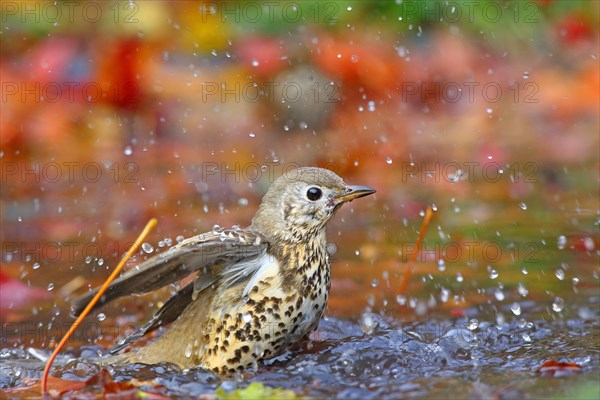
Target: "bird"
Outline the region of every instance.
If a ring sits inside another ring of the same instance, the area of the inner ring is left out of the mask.
[[[137,363],[150,364],[171,363],[183,368],[204,368],[220,375],[239,373],[281,354],[315,330],[326,308],[331,282],[329,254],[327,250],[326,227],[328,222],[343,204],[377,192],[370,187],[349,185],[331,170],[314,167],[299,167],[283,174],[270,185],[249,227],[226,229],[216,226],[210,231],[186,239],[162,253],[155,255],[113,281],[95,308],[122,296],[145,294],[194,274],[194,279],[178,291],[158,309],[147,323],[111,349],[111,355],[102,357],[100,363],[106,365]],[[163,334],[147,344],[124,353],[118,352],[161,326],[167,326]],[[74,315],[80,314],[99,289],[94,289],[77,299],[72,306]]]

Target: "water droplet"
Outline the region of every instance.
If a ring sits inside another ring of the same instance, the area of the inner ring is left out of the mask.
[[[380,317],[376,314],[369,312],[364,312],[361,316],[359,324],[363,332],[368,335],[372,334],[379,325],[380,323]]]
[[[102,313],[100,313],[97,315],[97,319],[100,321],[104,321],[106,318],[106,314]]]
[[[562,298],[558,297],[556,297],[553,302],[552,307],[553,311],[557,312],[561,312],[563,310],[564,306],[564,301]]]
[[[142,248],[145,253],[152,253],[153,249],[153,246],[149,243],[145,242],[142,244]]]
[[[54,289],[55,285],[53,283],[49,283],[47,287],[48,292],[49,291],[52,291]]]
[[[567,243],[567,239],[566,236],[562,235],[561,234],[558,238],[558,249],[560,250],[564,249]]]
[[[254,354],[259,358],[264,356],[264,350],[265,350],[263,346],[260,342],[257,342],[254,346],[253,350],[253,354]],[[308,342],[307,345],[312,345],[312,342]],[[310,351],[310,346],[309,349]]]
[[[527,71],[526,70],[523,74],[523,79],[529,79],[529,72]]]
[[[494,294],[495,298],[499,301],[503,301],[505,297],[505,295],[501,288],[496,288],[494,292]]]
[[[179,243],[183,242],[184,238],[184,236],[180,235],[179,234],[176,238],[177,243]]]
[[[468,323],[467,328],[472,331],[476,330],[479,326],[479,323],[477,319],[470,319]]]
[[[519,207],[523,210],[527,210],[527,204],[523,202],[521,202],[520,204],[519,202]]]
[[[497,271],[493,269],[490,269],[489,272],[490,279],[494,279],[498,278],[499,275]]]
[[[251,63],[253,67],[258,67],[260,65],[259,61],[255,60],[251,60],[253,61]]]
[[[592,251],[595,249],[595,243],[592,237],[587,237],[583,239],[584,245],[584,246],[586,249],[586,250],[591,252]]]
[[[517,302],[516,302],[512,304],[510,308],[514,315],[519,316],[521,313],[521,308],[519,303]]]
[[[374,101],[369,101],[367,105],[367,107],[370,112],[374,112],[376,108],[375,103]]]
[[[128,156],[132,155],[133,151],[131,146],[126,146],[123,151],[126,156]]]
[[[528,291],[525,286],[521,283],[518,283],[518,289],[517,287],[518,292],[522,297],[526,297],[528,295]]]
[[[565,273],[562,269],[558,268],[555,272],[555,275],[557,279],[561,280],[561,281],[565,279]]]
[[[254,138],[256,137],[256,134],[253,132],[249,132],[249,137]]]
[[[104,263],[104,261],[101,257],[99,260],[98,258],[97,264],[98,266],[102,266]]]
[[[188,343],[184,351],[184,355],[186,358],[190,358],[192,354],[193,348],[192,344],[190,343]]]
[[[407,300],[405,296],[401,295],[397,295],[396,298],[397,303],[402,306],[405,305]]]
[[[242,314],[242,319],[245,323],[249,323],[252,319],[251,315],[249,313],[246,313]]]
[[[493,109],[491,108],[487,108],[486,111],[488,114],[492,114],[493,113]]]
[[[450,291],[448,289],[444,288],[441,289],[440,300],[441,302],[446,303],[449,299],[450,295]]]
[[[408,49],[406,47],[400,46],[396,46],[395,49],[399,57],[404,58],[410,53]]]
[[[463,282],[464,280],[464,278],[460,272],[459,271],[456,275],[456,278],[457,282]]]
[[[92,257],[90,256],[86,256],[84,261],[86,264],[90,264],[92,260]]]
[[[371,286],[374,288],[376,288],[377,287],[379,283],[378,279],[373,279],[371,282]]]
[[[241,198],[238,200],[238,204],[241,206],[247,206],[249,203],[247,198]]]
[[[358,256],[360,255],[360,250],[358,249],[356,250],[355,251],[355,255]]]
[[[327,243],[326,248],[327,254],[332,256],[336,254],[337,250],[337,247],[335,243]]]
[[[32,267],[34,270],[38,270],[36,269],[40,268],[40,264],[36,262],[36,263],[33,264]]]
[[[438,260],[438,270],[443,272],[444,271],[446,270],[446,265],[444,260],[443,259],[439,259],[441,260]]]

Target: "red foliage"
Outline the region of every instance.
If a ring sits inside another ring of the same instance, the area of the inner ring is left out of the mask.
[[[535,371],[543,374],[552,376],[570,374],[582,371],[583,368],[579,365],[575,363],[559,362],[552,360],[548,360]]]
[[[284,58],[285,52],[282,45],[278,40],[264,37],[253,37],[243,40],[237,51],[239,57],[242,63],[246,65],[249,71],[258,75],[263,78],[273,76],[282,70],[286,65],[286,61]]]
[[[390,57],[391,48],[368,41],[362,41],[358,38],[337,38],[324,35],[314,47],[313,54],[313,61],[325,72],[342,80],[342,87],[351,88],[343,95],[353,95],[357,97],[362,97],[362,93],[354,89],[363,88],[368,97],[382,97],[387,93],[393,92],[399,87],[402,80],[403,69],[399,57]]]
[[[593,37],[593,31],[586,17],[578,13],[574,13],[566,16],[557,23],[557,31],[559,38],[564,44],[569,45],[579,44],[589,40]]]
[[[0,310],[12,308],[19,308],[32,302],[40,300],[45,300],[50,298],[50,293],[45,290],[28,286],[20,281],[9,276],[7,274],[0,270]]]
[[[145,91],[143,84],[146,78],[146,70],[149,63],[150,51],[147,44],[136,38],[118,38],[112,46],[103,47],[100,61],[99,76],[101,84],[103,88],[103,94],[108,96],[103,100],[121,109],[134,109],[138,107]]]

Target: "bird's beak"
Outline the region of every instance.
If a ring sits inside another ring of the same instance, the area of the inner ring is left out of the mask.
[[[342,194],[337,197],[340,203],[348,202],[358,198],[366,196],[372,194],[376,192],[376,190],[369,187],[364,186],[360,186],[346,185],[346,193]]]

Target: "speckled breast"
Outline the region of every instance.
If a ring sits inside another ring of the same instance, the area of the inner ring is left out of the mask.
[[[320,264],[304,269],[304,277],[298,279],[298,285],[283,284],[284,275],[280,273],[277,260],[273,259],[261,269],[250,283],[251,287],[232,287],[215,297],[206,329],[205,338],[205,350],[201,358],[201,365],[217,373],[230,373],[243,370],[254,365],[258,362],[275,356],[284,351],[289,345],[298,341],[312,332],[316,327],[326,307],[330,283],[328,259],[324,258]],[[225,304],[238,304],[237,307],[226,309]],[[242,292],[247,293],[243,299],[239,299]]]

